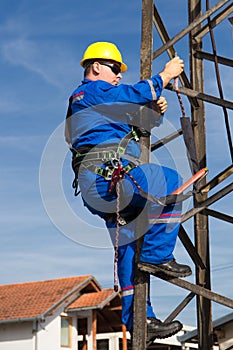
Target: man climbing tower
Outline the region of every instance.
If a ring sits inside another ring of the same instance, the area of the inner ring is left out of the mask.
[[[96,42],[88,46],[80,63],[84,70],[84,80],[71,95],[67,114],[66,139],[69,144],[73,155],[72,164],[75,174],[74,187],[79,186],[84,204],[90,211],[104,219],[115,247],[115,256],[118,267],[118,274],[122,295],[122,321],[130,332],[133,327],[134,273],[135,253],[135,219],[142,213],[150,218],[168,219],[170,217],[179,217],[181,212],[181,202],[161,206],[160,201],[152,201],[143,194],[147,193],[156,198],[165,197],[178,188],[181,182],[180,177],[176,171],[156,164],[141,164],[139,138],[143,132],[137,117],[141,111],[141,107],[151,102],[157,105],[158,113],[151,113],[149,122],[145,119],[143,130],[154,127],[167,109],[167,103],[161,92],[170,80],[180,75],[184,67],[183,62],[178,56],[166,63],[163,71],[147,80],[140,81],[134,85],[119,84],[123,74],[127,69],[127,65],[123,62],[121,54],[116,45],[108,42]],[[140,263],[145,263],[157,268],[169,276],[184,277],[191,274],[190,266],[178,264],[174,258],[173,253],[179,229],[179,223],[165,223],[148,225],[143,233],[144,237],[140,258]],[[178,332],[183,327],[179,321],[163,322],[156,317],[148,297],[147,304],[147,320],[148,340],[168,337]]]

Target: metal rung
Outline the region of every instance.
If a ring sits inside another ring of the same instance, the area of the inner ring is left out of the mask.
[[[153,267],[147,266],[145,266],[140,263],[139,262],[138,267],[141,271],[151,274],[164,280],[188,290],[198,295],[218,303],[228,307],[233,308],[233,300],[229,298],[223,296],[203,287],[184,280],[179,278],[170,277],[164,274],[163,275],[159,269],[158,271],[160,272],[156,274],[156,269],[155,264]]]

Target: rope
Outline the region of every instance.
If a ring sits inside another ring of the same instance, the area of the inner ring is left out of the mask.
[[[141,191],[141,187],[136,180],[129,172],[130,171],[126,171],[125,174],[127,174],[133,182],[139,191]]]
[[[116,234],[114,248],[115,252],[114,257],[114,291],[117,292],[118,292],[118,257],[119,243],[119,239],[120,221],[120,185],[119,181],[117,181],[116,186],[116,192],[117,196],[116,201]]]
[[[182,116],[183,117],[185,117],[185,110],[183,102],[181,95],[178,91],[178,78],[177,76],[174,80],[174,86],[176,91],[176,95],[177,95],[181,110]]]
[[[119,242],[119,235],[121,223],[120,210],[120,182],[124,177],[123,173],[122,172],[117,172],[117,177],[113,179],[114,186],[116,191],[116,229],[115,234],[114,255],[114,292],[118,292],[119,288],[118,287],[118,262]],[[134,178],[129,172],[130,171],[125,171],[125,175],[126,173],[137,187],[140,192],[141,188],[137,181]],[[121,169],[119,164],[118,169]]]

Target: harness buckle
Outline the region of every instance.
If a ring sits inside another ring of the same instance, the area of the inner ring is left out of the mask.
[[[117,169],[120,164],[121,166],[121,163],[119,159],[115,158],[111,158],[109,161],[111,165],[114,169]]]
[[[118,155],[117,154],[114,150],[106,151],[105,150],[100,152],[98,157],[96,157],[100,159],[104,162],[108,161],[112,159],[116,159],[114,158]]]
[[[123,179],[124,179],[125,173],[124,169],[120,161],[116,159],[112,159],[111,161],[114,166],[111,178],[111,180],[109,188],[109,192],[112,193],[115,191],[116,186],[117,182]]]
[[[113,172],[114,172],[114,168],[107,167],[105,168],[106,172],[106,175],[105,173],[104,179],[108,181],[111,181]]]
[[[96,174],[103,177],[105,180],[110,181],[112,178],[112,176],[114,169],[113,167],[108,167],[108,165],[105,169],[103,168],[95,167],[94,172]]]

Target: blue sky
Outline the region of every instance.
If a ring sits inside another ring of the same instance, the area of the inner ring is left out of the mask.
[[[63,138],[63,122],[69,95],[82,80],[82,70],[79,63],[84,50],[89,43],[96,41],[112,41],[118,45],[129,68],[124,77],[124,83],[133,83],[139,80],[140,56],[141,1],[126,1],[121,0],[112,3],[102,0],[97,3],[91,0],[82,1],[68,0],[33,1],[25,0],[1,1],[0,10],[0,56],[1,74],[0,97],[1,131],[0,136],[1,158],[1,207],[0,211],[1,237],[0,252],[1,256],[0,279],[1,284],[50,279],[69,276],[90,274],[94,275],[103,287],[113,287],[113,252],[102,222],[85,211],[79,198],[74,198],[70,184],[73,176],[69,164],[69,157]],[[233,265],[231,225],[211,218],[210,226],[211,260],[213,272],[212,277],[212,287],[217,292],[233,298],[231,278]],[[221,108],[206,104],[207,145],[209,174],[209,179],[231,163]],[[154,278],[152,282],[152,299],[158,315],[163,320],[188,293]],[[187,25],[187,2],[155,1],[170,35],[176,34]],[[218,52],[220,56],[232,57],[232,35],[230,22],[226,19],[215,31]],[[168,91],[163,92],[169,103],[165,125],[179,126],[180,111],[175,95]],[[218,97],[213,65],[209,62],[205,67],[205,91]],[[232,100],[232,72],[229,68],[220,66],[225,99]],[[232,195],[229,195],[210,208],[232,215]],[[178,53],[184,60],[188,76],[188,41],[186,37],[174,46]],[[195,301],[178,317],[185,323],[195,325]],[[176,254],[177,260],[192,263],[178,240]],[[182,152],[175,152],[175,162],[185,164],[185,152],[183,146],[171,146]],[[161,70],[168,57],[165,52],[153,65],[154,74]],[[230,312],[227,308],[214,304],[214,317]],[[154,38],[154,49],[162,45],[155,31]],[[204,39],[204,50],[210,50],[209,37]],[[193,240],[191,220],[185,226]],[[55,185],[61,181],[62,193],[57,193]],[[62,175],[55,176],[57,168],[61,165]],[[187,114],[190,113],[189,104],[184,96]],[[232,119],[232,111],[228,113]],[[160,131],[165,132],[165,126]],[[194,281],[193,275],[189,280]]]

